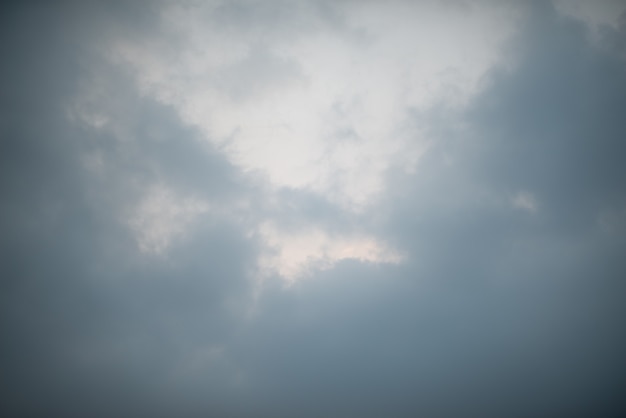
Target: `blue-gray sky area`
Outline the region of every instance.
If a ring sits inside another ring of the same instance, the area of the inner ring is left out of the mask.
[[[3,2],[0,11],[0,411],[1,417],[623,417],[626,409],[626,3],[618,1],[231,1],[98,1]]]

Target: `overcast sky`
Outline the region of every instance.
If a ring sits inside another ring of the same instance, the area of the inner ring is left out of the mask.
[[[3,1],[0,17],[0,413],[1,417],[623,417],[626,413],[626,4],[622,1],[208,1]]]

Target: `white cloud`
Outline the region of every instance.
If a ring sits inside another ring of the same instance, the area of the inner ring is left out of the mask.
[[[346,211],[364,214],[385,188],[385,176],[390,167],[412,171],[431,144],[427,127],[417,125],[413,114],[440,105],[460,109],[478,92],[482,75],[501,61],[500,48],[515,29],[520,9],[486,2],[468,4],[429,2],[341,2],[323,11],[314,3],[284,4],[276,9],[271,3],[251,3],[236,7],[235,3],[187,2],[183,4],[172,3],[162,10],[162,26],[156,36],[141,38],[118,37],[112,40],[106,53],[113,64],[130,68],[139,89],[146,95],[172,107],[184,122],[197,128],[229,161],[245,172],[254,172],[269,180],[269,195],[282,188],[302,189],[319,195]],[[263,223],[251,221],[250,230],[257,231],[268,251],[259,259],[260,275],[277,274],[290,281],[305,276],[313,269],[326,269],[345,258],[375,263],[399,263],[403,258],[371,234],[338,236],[304,223],[297,232],[281,231],[275,218]],[[143,253],[163,254],[198,216],[208,212],[207,202],[179,195],[159,185],[148,192],[128,221]],[[107,128],[121,139],[129,135],[114,122],[117,106],[102,106],[103,97],[111,100],[101,80],[95,80],[76,101],[74,117],[97,129]],[[245,19],[250,8],[254,9],[254,25]],[[97,169],[97,159],[85,161]]]
[[[249,4],[240,9],[212,3],[196,3],[192,6],[173,5],[163,11],[164,33],[175,34],[176,47],[168,46],[166,39],[135,40],[121,39],[114,45],[112,58],[134,68],[138,83],[145,93],[175,107],[186,122],[200,128],[239,168],[263,172],[275,187],[303,188],[319,194],[349,210],[363,210],[384,187],[383,181],[386,170],[392,166],[411,168],[427,148],[429,140],[419,128],[411,128],[411,109],[425,109],[436,103],[462,107],[476,93],[481,76],[498,61],[499,46],[512,32],[516,15],[509,8],[481,2],[465,7],[452,3],[406,2],[347,2],[336,5],[330,20],[311,5],[302,4],[281,7],[282,15],[268,5],[265,14],[259,4]],[[253,8],[257,16],[266,18],[252,26],[245,23],[246,8]]]
[[[208,212],[209,206],[207,202],[195,197],[179,197],[173,191],[162,185],[157,185],[149,189],[136,208],[128,222],[135,234],[139,248],[145,254],[162,254],[172,244],[173,240],[184,236],[189,225],[200,215]]]
[[[396,264],[402,261],[403,257],[400,253],[374,238],[360,234],[348,235],[334,235],[320,228],[311,227],[295,231],[282,230],[269,221],[260,226],[258,233],[267,244],[269,249],[260,260],[260,274],[266,276],[277,274],[289,281],[305,277],[315,269],[325,270],[331,268],[339,261],[350,259],[373,263],[391,263]]]

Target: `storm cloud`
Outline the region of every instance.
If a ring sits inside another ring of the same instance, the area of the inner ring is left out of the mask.
[[[626,117],[626,6],[619,2],[414,2],[234,1],[178,2],[6,2],[0,9],[0,240],[0,412],[2,416],[327,417],[624,416],[626,376]]]

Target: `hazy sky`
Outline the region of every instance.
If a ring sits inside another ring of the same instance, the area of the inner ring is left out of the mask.
[[[626,7],[625,1],[206,1],[3,1],[0,17],[0,413],[1,417],[620,417],[626,415]]]

